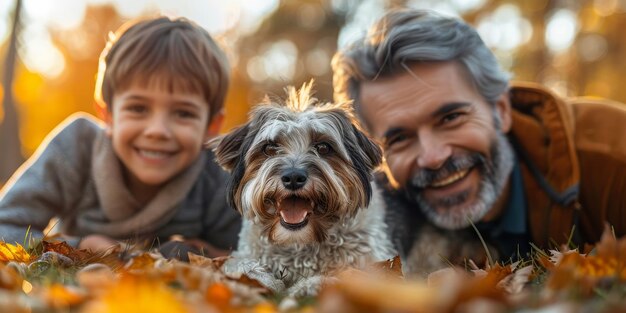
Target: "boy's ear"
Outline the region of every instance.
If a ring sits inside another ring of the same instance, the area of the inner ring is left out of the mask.
[[[99,117],[104,121],[106,128],[105,127],[105,132],[108,137],[111,137],[112,133],[112,115],[106,106],[96,105],[96,112],[98,116]]]
[[[221,129],[224,119],[224,114],[223,110],[221,110],[215,114],[207,127],[207,130],[205,134],[205,142],[214,137],[218,135]]]

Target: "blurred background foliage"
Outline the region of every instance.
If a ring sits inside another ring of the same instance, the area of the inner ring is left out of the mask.
[[[332,97],[332,80],[330,61],[338,46],[346,45],[362,35],[370,24],[388,8],[401,7],[432,8],[443,13],[462,17],[477,28],[487,45],[491,47],[504,67],[512,73],[514,79],[541,82],[561,95],[602,97],[626,102],[626,92],[621,79],[626,70],[626,0],[541,0],[511,1],[485,0],[253,0],[183,0],[126,1],[120,0],[1,0],[0,5],[0,58],[2,81],[0,89],[0,187],[25,159],[32,154],[44,138],[56,125],[73,112],[84,111],[95,114],[93,94],[98,58],[108,34],[126,21],[138,17],[159,14],[188,17],[206,28],[217,38],[228,53],[233,70],[232,80],[226,107],[224,131],[244,122],[249,108],[266,94],[281,95],[286,84],[299,85],[315,77],[318,98],[329,101]]]

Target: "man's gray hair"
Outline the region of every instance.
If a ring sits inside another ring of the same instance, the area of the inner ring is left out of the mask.
[[[460,19],[443,16],[428,10],[403,9],[405,10],[392,10],[375,23],[364,38],[337,52],[333,58],[332,65],[334,73],[333,82],[336,101],[353,100],[357,112],[359,113],[359,84],[364,81],[372,81],[380,77],[395,75],[408,70],[409,65],[417,62],[458,61],[466,68],[473,83],[486,101],[493,104],[508,89],[509,74],[501,69],[494,55],[481,39],[476,30]]]

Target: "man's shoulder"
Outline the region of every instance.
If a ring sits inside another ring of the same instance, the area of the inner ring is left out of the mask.
[[[565,132],[567,137],[571,136],[574,148],[579,153],[590,152],[620,157],[626,161],[626,147],[623,143],[623,136],[626,132],[626,104],[606,99],[594,97],[580,97],[570,98],[562,97],[547,88],[535,83],[521,82],[511,82],[510,97],[513,108],[518,114],[517,122],[526,125],[533,125],[533,119],[535,127],[543,127],[544,136],[552,137],[559,134],[549,133],[549,129],[557,129]],[[525,118],[520,117],[522,114]]]
[[[575,128],[574,131],[574,142],[579,153],[591,153],[605,155],[608,157],[621,159],[626,165],[626,145],[624,145],[624,134],[626,134],[626,104],[604,99],[585,97],[587,98],[578,98],[568,99],[568,104],[571,108]]]

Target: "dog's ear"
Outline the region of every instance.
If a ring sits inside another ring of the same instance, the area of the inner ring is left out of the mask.
[[[379,166],[382,162],[382,155],[383,155],[381,147],[367,136],[367,135],[356,126],[352,124],[354,134],[358,145],[362,150],[366,158],[365,161],[370,170],[372,170]]]
[[[242,144],[248,133],[250,125],[246,124],[245,125],[238,127],[226,134],[215,138],[208,142],[207,146],[214,151],[216,157],[217,163],[229,172],[233,170],[239,159],[243,154],[241,150]]]
[[[373,191],[370,182],[373,178],[372,171],[382,163],[382,149],[354,124],[352,124],[352,130],[355,140],[347,145],[348,151],[354,165],[363,188],[364,193],[357,200],[359,207],[368,207]]]

